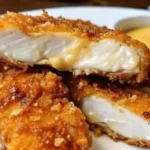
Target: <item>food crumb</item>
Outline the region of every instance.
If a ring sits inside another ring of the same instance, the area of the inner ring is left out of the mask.
[[[38,106],[38,103],[36,103],[32,104],[36,107]]]
[[[132,95],[131,100],[134,100],[132,101],[136,100],[137,96],[138,95]]]
[[[87,145],[87,141],[88,142],[86,138],[82,138],[82,139],[77,140],[77,143],[80,145]]]
[[[63,142],[64,142],[64,138],[55,138],[54,143],[55,148],[56,147],[60,147]]]
[[[29,119],[31,121],[38,121],[42,118],[39,116],[30,116]]]
[[[60,112],[61,108],[61,104],[59,103],[51,107],[51,111],[55,111]]]
[[[19,109],[15,109],[11,114],[11,116],[17,116],[23,112],[23,109],[21,108],[17,108]]]

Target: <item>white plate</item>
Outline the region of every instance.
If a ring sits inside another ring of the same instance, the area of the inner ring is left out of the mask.
[[[109,27],[109,28],[113,28],[115,23],[119,20],[128,17],[143,15],[147,15],[150,16],[150,11],[137,9],[124,8],[114,7],[59,7],[61,8],[58,8],[44,9],[49,12],[49,14],[56,17],[57,16],[61,16],[72,19],[78,19],[89,20],[98,25],[105,25]],[[25,13],[33,15],[40,15],[42,11],[43,10],[33,10],[31,11],[26,11]]]
[[[127,8],[107,7],[64,7],[60,8],[56,8],[46,9],[50,15],[55,16],[61,16],[72,19],[76,19],[79,18],[85,20],[89,20],[98,25],[105,25],[109,27],[109,28],[113,28],[116,22],[117,22],[121,19],[128,17],[137,16],[143,15],[150,16],[150,12],[145,10],[133,9]],[[111,139],[106,136],[102,136],[104,137],[98,138],[93,137],[93,144],[91,150],[147,150],[149,149],[150,150],[150,148],[146,149],[147,148],[139,148],[134,146],[130,146],[122,142],[115,142]],[[23,13],[34,15],[40,15],[42,11],[43,10],[33,10],[31,11],[27,11]]]

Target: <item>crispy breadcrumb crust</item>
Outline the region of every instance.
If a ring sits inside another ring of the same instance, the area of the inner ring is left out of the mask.
[[[125,34],[123,31],[117,30],[112,30],[105,27],[99,27],[95,25],[88,21],[77,20],[73,20],[65,19],[61,17],[56,18],[49,16],[47,12],[43,10],[43,14],[40,16],[32,17],[34,16],[25,15],[17,13],[9,12],[2,17],[0,19],[0,27],[1,29],[8,28],[19,28],[21,31],[30,36],[39,36],[47,32],[66,32],[78,37],[79,38],[85,39],[89,41],[90,42],[92,41],[97,42],[103,39],[109,38],[118,40],[119,41],[128,45],[129,46],[134,47],[138,49],[137,52],[140,57],[139,72],[139,73],[135,75],[131,74],[127,74],[122,72],[111,73],[113,72],[100,72],[89,70],[89,72],[88,73],[84,70],[77,69],[73,70],[76,74],[96,74],[109,77],[109,78],[113,80],[117,80],[118,78],[124,80],[128,80],[129,78],[137,82],[140,82],[144,80],[147,76],[148,68],[150,61],[150,52],[146,45],[138,41],[133,39]],[[14,62],[14,65],[18,64],[16,65],[23,67],[25,64]]]
[[[37,68],[35,71],[31,69],[26,72],[22,72],[22,71],[5,67],[1,69],[0,78],[0,139],[6,148],[8,150],[20,150],[18,149],[27,150],[88,150],[91,145],[91,138],[88,130],[88,126],[83,115],[79,109],[75,107],[73,103],[69,102],[67,98],[68,94],[68,90],[62,83],[60,77],[46,70],[39,72]]]
[[[115,72],[101,72],[97,70],[89,69],[84,70],[80,69],[77,69],[73,71],[73,75],[76,76],[83,75],[87,75],[87,76],[91,74],[94,75],[96,75],[109,78],[109,80],[113,81],[117,81],[118,79],[121,83],[125,83],[126,82],[130,84],[140,83],[144,80],[147,75],[146,70],[145,73],[142,77],[141,75],[141,77],[138,81],[137,78],[137,74],[134,75],[129,73]]]
[[[122,140],[126,143],[131,145],[135,145],[141,147],[150,147],[150,142],[142,140],[139,140],[135,138],[136,139],[132,139],[124,137],[121,135],[116,133],[109,128],[108,127],[104,127],[96,125],[92,124],[94,125],[90,125],[91,130],[94,131],[94,135],[98,137],[104,134],[105,133],[106,133],[116,141],[120,140],[120,139]]]

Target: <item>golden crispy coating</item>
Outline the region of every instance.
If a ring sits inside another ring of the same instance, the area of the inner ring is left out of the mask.
[[[0,135],[0,139],[7,150],[88,150],[91,144],[91,139],[88,130],[88,126],[85,121],[85,118],[79,109],[74,106],[73,103],[69,103],[67,98],[67,94],[68,90],[61,82],[61,78],[50,72],[46,71],[39,73],[37,71],[33,71],[32,69],[25,73],[21,71],[17,70],[10,69],[0,74]]]
[[[88,21],[76,20],[72,20],[61,18],[63,17],[55,18],[54,17],[47,15],[49,14],[45,11],[42,12],[44,13],[40,16],[36,16],[36,17],[28,15],[25,15],[17,13],[9,12],[3,16],[0,20],[0,28],[5,28],[16,27],[20,29],[25,33],[32,36],[37,36],[47,31],[48,32],[52,31],[53,32],[71,32],[76,35],[92,40],[99,40],[100,37],[105,33],[112,31],[105,27],[99,27],[95,25],[94,25]]]
[[[119,134],[118,134],[110,129],[109,127],[104,127],[92,124],[90,126],[92,131],[94,131],[94,135],[98,137],[105,133],[106,133],[116,141],[120,140],[120,139],[124,141],[126,143],[131,145],[135,145],[141,147],[150,147],[150,142],[142,140],[139,141],[134,139],[127,138]]]
[[[3,16],[0,20],[0,28],[16,27],[20,29],[25,33],[32,36],[37,36],[47,31],[50,32],[50,31],[57,32],[71,32],[75,35],[77,35],[83,38],[84,38],[95,41],[99,41],[100,39],[111,38],[117,39],[129,45],[134,46],[140,48],[144,48],[146,52],[148,48],[146,46],[146,45],[138,41],[133,39],[125,34],[124,32],[120,30],[116,30],[108,29],[108,28],[104,26],[100,27],[91,23],[90,21],[84,21],[79,19],[75,20],[67,19],[61,17],[55,18],[51,16],[49,16],[47,12],[43,10],[43,15],[34,17],[36,16],[25,15],[17,13],[9,12]]]
[[[89,74],[98,74],[104,76],[106,76],[113,80],[117,80],[118,78],[123,80],[127,80],[130,78],[139,82],[143,81],[146,78],[147,74],[148,67],[150,60],[150,54],[149,50],[146,46],[146,45],[136,40],[135,40],[128,36],[126,34],[119,30],[112,30],[105,27],[99,27],[95,25],[94,25],[88,21],[76,20],[72,20],[61,18],[63,17],[56,18],[49,16],[48,16],[47,12],[43,11],[43,14],[40,16],[32,17],[32,16],[20,14],[9,12],[7,14],[0,18],[0,28],[2,29],[15,28],[19,29],[26,34],[33,37],[37,37],[49,32],[59,32],[70,33],[80,39],[84,39],[87,43],[92,42],[97,42],[103,39],[110,39],[108,38],[114,39],[126,44],[127,45],[141,50],[137,51],[138,55],[140,56],[139,73],[133,75],[132,73],[112,72],[106,72],[94,70],[89,70]],[[28,67],[23,63],[13,61],[12,64],[19,66],[17,67],[22,67],[25,69]],[[78,68],[74,71],[79,73],[77,74],[86,74],[87,72],[83,69]],[[76,58],[78,58],[77,55]]]

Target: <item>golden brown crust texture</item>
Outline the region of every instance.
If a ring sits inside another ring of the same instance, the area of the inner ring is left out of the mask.
[[[23,72],[15,69],[11,69],[0,74],[0,134],[0,138],[4,144],[7,150],[20,150],[18,149],[27,150],[66,150],[88,150],[91,144],[91,138],[89,134],[88,127],[85,121],[85,118],[79,109],[74,106],[73,103],[69,103],[67,98],[68,92],[67,88],[61,83],[61,78],[52,73],[48,71],[43,71],[39,73],[37,71],[29,70],[27,72]]]
[[[116,141],[121,140],[128,144],[133,145],[135,145],[141,147],[150,147],[150,142],[139,140],[135,138],[136,139],[132,139],[124,137],[123,136],[118,134],[114,132],[109,128],[107,127],[103,127],[95,125],[91,125],[91,128],[94,132],[95,136],[100,136],[105,133],[111,137]]]

